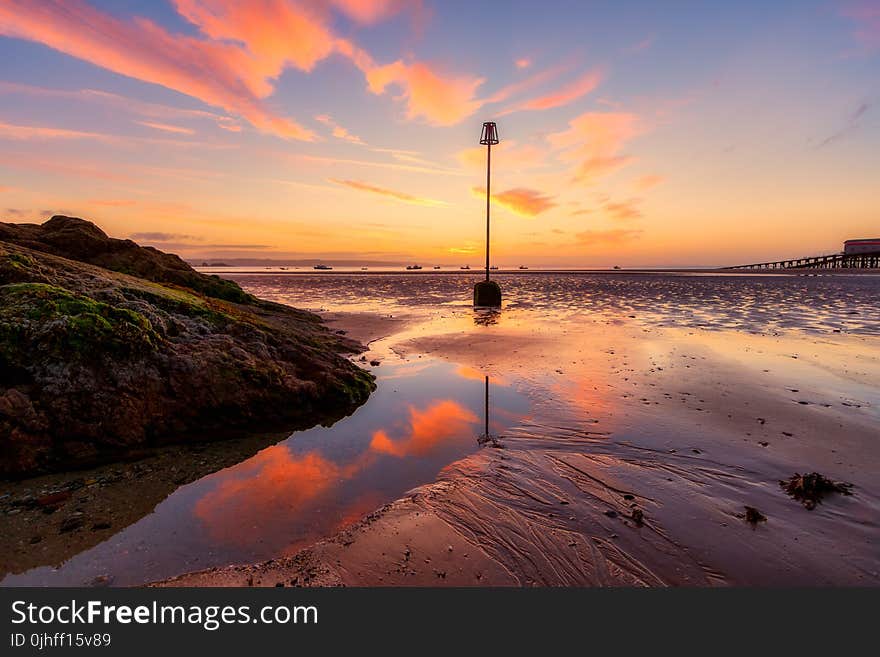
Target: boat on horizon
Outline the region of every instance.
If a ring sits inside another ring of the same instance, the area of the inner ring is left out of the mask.
[[[434,270],[438,270],[441,269],[441,266],[437,265],[433,267]]]
[[[369,269],[366,267],[361,267],[361,271],[366,271]]]
[[[465,265],[460,267],[461,270],[470,270],[470,266],[469,265]]]
[[[497,266],[492,266],[491,265],[490,270],[497,270],[500,268]]]
[[[412,264],[414,265],[410,265],[406,266],[406,270],[421,270],[422,268],[423,267],[417,264]]]
[[[527,270],[528,268],[528,267],[524,265],[520,265],[519,268],[521,270]]]
[[[323,264],[318,264],[313,267],[313,269],[318,270],[332,270],[332,266],[327,265]]]

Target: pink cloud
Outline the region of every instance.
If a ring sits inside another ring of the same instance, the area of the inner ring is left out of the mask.
[[[603,79],[603,74],[601,70],[596,69],[585,74],[557,91],[528,100],[501,113],[503,115],[518,111],[537,111],[557,108],[571,103],[596,89]]]
[[[136,121],[136,123],[157,130],[178,134],[183,134],[190,135],[195,134],[195,131],[191,129],[173,125],[151,121]]]
[[[528,58],[520,58],[515,61],[515,66],[520,69],[530,68],[532,61]]]
[[[849,4],[843,8],[842,14],[855,22],[854,38],[864,51],[869,52],[880,50],[880,4],[875,0],[863,0],[859,2]]]
[[[270,59],[263,52],[253,55],[238,45],[170,33],[160,26],[146,19],[121,20],[102,12],[79,0],[49,0],[37,3],[20,0],[0,0],[0,34],[35,41],[117,73],[170,88],[241,116],[260,130],[295,139],[312,140],[314,135],[293,120],[275,115],[266,108],[261,100],[274,90],[269,80],[280,73],[279,61]],[[181,1],[182,8],[192,9],[192,17],[207,15],[198,13],[203,3]],[[210,25],[219,34],[225,34],[216,21]]]
[[[413,5],[414,3],[407,3],[403,0],[330,0],[331,4],[348,17],[357,22],[365,24],[373,24],[383,19],[388,18],[399,12],[405,4]]]
[[[0,122],[0,138],[15,140],[48,139],[86,139],[109,140],[113,138],[99,133],[50,127],[19,125]]]

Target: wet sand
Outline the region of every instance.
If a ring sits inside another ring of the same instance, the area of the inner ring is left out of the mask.
[[[569,313],[552,322],[536,313],[512,310],[488,317],[460,309],[439,319],[401,322],[390,336],[374,341],[369,359],[443,359],[530,392],[535,411],[506,434],[492,437],[481,450],[444,468],[436,482],[423,485],[337,534],[293,555],[251,565],[234,565],[176,577],[163,583],[176,586],[575,585],[701,586],[880,585],[880,476],[880,340],[871,335],[776,330],[762,333],[667,326],[618,313]],[[812,470],[853,485],[853,495],[830,494],[811,511],[785,493],[778,481]],[[364,322],[363,314],[335,313],[334,324],[354,334]],[[765,520],[749,523],[746,507],[756,509]]]

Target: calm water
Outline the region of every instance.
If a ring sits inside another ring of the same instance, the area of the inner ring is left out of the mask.
[[[4,578],[2,585],[82,585],[104,577],[117,585],[138,584],[212,566],[259,561],[289,554],[336,531],[419,485],[433,481],[446,466],[479,449],[486,419],[486,391],[488,385],[490,434],[529,435],[596,435],[601,439],[615,410],[622,404],[634,405],[629,425],[617,423],[615,430],[637,432],[649,426],[659,440],[674,439],[687,431],[687,424],[667,423],[663,412],[617,389],[627,381],[626,371],[610,372],[587,361],[564,370],[507,355],[505,369],[465,367],[424,355],[400,360],[386,350],[381,367],[374,368],[379,388],[363,407],[333,426],[299,432],[240,463],[177,489],[150,514],[105,541],[57,567],[46,566]],[[564,340],[565,325],[586,318],[606,324],[723,329],[765,334],[788,329],[824,334],[880,335],[880,276],[821,277],[540,274],[500,275],[505,297],[504,321],[509,328],[538,315],[559,317],[555,335]],[[322,274],[263,274],[235,276],[244,288],[259,296],[314,310],[361,311],[416,315],[421,321],[415,334],[451,330],[480,334],[494,318],[475,314],[470,307],[470,290],[478,275]],[[803,360],[789,360],[781,374],[802,381],[813,375],[817,390],[824,386],[845,400],[860,394],[860,413],[873,413],[880,407],[875,388],[826,375]],[[582,346],[568,345],[574,355]]]

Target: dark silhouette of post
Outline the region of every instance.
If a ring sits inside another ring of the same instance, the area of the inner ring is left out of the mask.
[[[487,172],[486,195],[486,243],[485,280],[476,284],[474,290],[474,305],[478,307],[501,307],[501,291],[498,283],[490,280],[490,218],[491,196],[491,146],[499,143],[497,128],[495,122],[484,122],[481,135],[480,144],[487,146]]]
[[[490,207],[491,191],[491,179],[490,175],[491,167],[491,141],[487,141],[487,166],[486,199],[486,247],[485,270],[485,280],[490,281]]]

